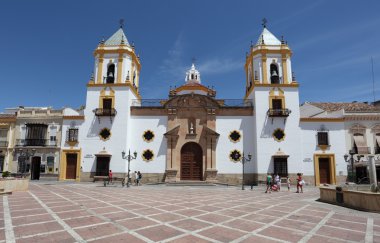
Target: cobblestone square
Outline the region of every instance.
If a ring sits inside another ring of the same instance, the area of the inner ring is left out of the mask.
[[[29,192],[17,192],[3,197],[0,203],[0,242],[148,242],[380,242],[380,214],[368,213],[317,202],[319,194],[318,189],[313,187],[306,188],[304,194],[285,191],[266,194],[263,187],[257,187],[243,191],[239,187],[211,186],[185,187],[160,185],[123,188],[119,185],[104,187],[99,183],[80,183],[76,184],[60,183],[31,183]]]

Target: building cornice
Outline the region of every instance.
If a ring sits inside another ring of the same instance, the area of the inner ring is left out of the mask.
[[[66,115],[68,116],[63,116],[63,119],[66,120],[85,120],[85,116],[81,115]]]
[[[305,118],[300,118],[300,122],[343,122],[346,120],[343,118],[318,118],[312,117],[309,117]]]

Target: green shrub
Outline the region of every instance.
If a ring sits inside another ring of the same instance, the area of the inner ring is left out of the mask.
[[[2,177],[9,177],[11,173],[9,171],[5,171],[2,173]]]

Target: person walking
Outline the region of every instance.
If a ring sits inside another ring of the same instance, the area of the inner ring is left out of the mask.
[[[136,186],[138,186],[138,175],[137,171],[134,171],[135,181],[134,179],[135,185]]]
[[[266,181],[267,187],[265,193],[268,193],[268,189],[270,194],[272,190],[271,186],[272,182],[272,177],[270,173],[267,173],[267,176]]]
[[[289,176],[287,176],[287,183],[288,191],[289,193],[290,189],[291,179],[290,180]]]
[[[140,171],[138,171],[137,174],[137,179],[138,177],[137,182],[137,186],[141,185],[141,182],[140,182],[142,178],[142,175]]]
[[[108,184],[110,183],[113,184],[113,175],[112,170],[109,170],[109,177],[108,175],[109,179]]]
[[[302,178],[302,173],[297,173],[297,189],[296,193],[300,193],[299,192],[303,193],[303,184],[304,182]]]
[[[277,173],[275,177],[275,182],[277,186],[277,191],[280,191],[281,187],[281,179],[279,175]]]

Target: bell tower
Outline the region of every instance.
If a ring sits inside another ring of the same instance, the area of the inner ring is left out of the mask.
[[[106,40],[101,40],[94,52],[95,62],[93,75],[87,84],[86,103],[84,111],[84,117],[86,118],[81,126],[79,134],[79,144],[82,150],[82,164],[83,176],[106,174],[111,170],[115,173],[126,173],[127,171],[125,163],[120,163],[120,157],[117,156],[123,151],[127,151],[130,146],[127,134],[132,130],[130,108],[133,102],[141,99],[139,92],[139,79],[141,66],[139,57],[136,53],[134,44],[130,44],[124,32],[122,22],[119,29],[110,37]]]
[[[90,79],[89,85],[97,85],[95,86],[111,84],[125,84],[134,89],[136,93],[138,93],[140,72],[141,66],[139,56],[135,52],[135,48],[134,44],[129,44],[128,40],[123,30],[122,24],[119,29],[107,40],[102,39],[94,52],[95,59],[94,76]]]
[[[300,114],[299,113],[299,85],[292,74],[291,58],[292,52],[288,45],[283,39],[279,40],[276,36],[269,31],[266,25],[266,21],[264,18],[262,31],[255,44],[252,43],[246,57],[245,69],[246,75],[246,82],[245,99],[253,100],[254,108],[254,117],[255,137],[254,150],[257,157],[257,168],[259,180],[265,179],[266,173],[297,173],[295,170],[299,170],[299,161],[302,161],[300,153],[299,146],[294,146],[294,141],[301,141],[301,131],[299,125]],[[278,171],[280,167],[282,171]]]

